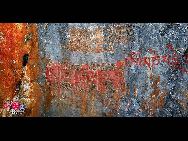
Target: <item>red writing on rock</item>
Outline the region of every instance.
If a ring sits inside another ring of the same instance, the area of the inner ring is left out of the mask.
[[[67,64],[53,63],[49,63],[46,68],[46,77],[48,82],[53,83],[57,83],[58,85],[59,93],[61,93],[61,86],[63,82],[67,82],[67,83],[71,84],[72,88],[75,89],[80,88],[85,91],[89,91],[89,89],[93,86],[95,86],[97,90],[101,93],[105,93],[107,89],[107,83],[110,82],[115,90],[122,91],[123,91],[123,87],[125,82],[124,73],[124,68],[125,66],[129,66],[136,65],[141,67],[146,66],[150,69],[153,67],[157,67],[161,62],[168,64],[170,66],[175,69],[179,69],[181,71],[185,73],[188,73],[188,72],[181,64],[180,66],[179,58],[177,54],[174,49],[172,44],[167,44],[166,46],[172,53],[168,55],[158,55],[158,53],[154,50],[150,48],[148,51],[149,55],[141,57],[141,53],[139,52],[131,52],[128,57],[121,61],[117,61],[111,69],[106,69],[105,67],[110,65],[108,64],[97,64],[93,65],[83,64],[79,67],[74,65]],[[188,63],[188,55],[183,58],[185,59],[185,63]]]
[[[112,83],[114,89],[120,90],[124,89],[121,87],[123,86],[125,82],[124,78],[123,65],[124,67],[123,62],[119,61],[118,61],[114,68],[109,70],[103,70],[99,65],[95,70],[90,66],[88,64],[84,64],[80,67],[79,68],[75,68],[75,66],[69,66],[71,65],[57,63],[49,64],[46,69],[46,76],[47,80],[51,83],[56,83],[61,85],[63,81],[64,82],[67,82],[72,85],[73,89],[78,87],[81,88],[86,91],[90,91],[88,90],[94,85],[95,85],[97,90],[101,93],[105,93],[107,89],[106,90],[106,85],[107,81]]]
[[[172,54],[166,55],[158,55],[156,51],[150,48],[148,51],[151,54],[148,56],[141,57],[141,53],[139,52],[131,52],[128,57],[125,58],[125,64],[128,66],[134,65],[141,66],[146,66],[150,69],[157,66],[162,62],[167,64],[173,68],[176,69],[178,69],[184,73],[188,73],[188,71],[180,64],[179,57],[174,48],[172,44],[171,45],[170,43],[165,46],[171,51],[172,51]],[[183,57],[185,64],[188,64],[188,55],[186,55]]]

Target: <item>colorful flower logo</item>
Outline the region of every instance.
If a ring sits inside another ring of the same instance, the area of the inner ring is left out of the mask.
[[[20,105],[19,102],[12,102],[12,108],[17,111],[17,109],[18,111],[20,106],[18,105]]]

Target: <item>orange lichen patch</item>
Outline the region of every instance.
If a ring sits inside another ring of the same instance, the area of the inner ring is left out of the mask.
[[[87,30],[85,29],[71,28],[69,31],[70,36],[69,41],[70,39],[68,46],[68,48],[72,51],[77,51],[88,52],[89,50],[89,43],[86,41],[90,40],[88,38],[89,34]]]
[[[27,32],[28,32],[26,27],[26,23],[17,23],[13,24],[13,26],[12,31],[15,42],[17,46],[21,46],[23,44],[25,36],[26,36]]]
[[[12,97],[13,93],[14,93],[15,77],[13,73],[13,70],[9,69],[11,68],[6,68],[6,66],[3,70],[3,71],[0,75],[0,83],[1,81],[0,86],[1,91],[2,89],[2,98],[3,100],[7,98],[8,97]],[[9,66],[8,64],[7,66]]]
[[[103,36],[102,30],[101,28],[97,28],[92,31],[91,31],[87,29],[72,28],[70,29],[69,30],[69,34],[70,36],[68,45],[68,49],[72,51],[89,52],[93,52],[98,53],[103,52],[104,37]]]
[[[0,23],[1,40],[0,44],[1,48],[0,53],[2,53],[8,55],[12,57],[11,55],[13,54],[13,49],[14,51],[15,46],[12,45],[13,39],[13,35],[12,33],[13,29],[12,31],[13,24],[8,24]]]
[[[0,23],[0,30],[2,38],[0,39],[2,39],[0,43],[0,55],[2,59],[2,63],[0,68],[2,72],[0,75],[0,81],[2,82],[0,87],[5,91],[4,98],[6,97],[10,97],[12,98],[14,92],[15,84],[18,79],[21,75],[21,68],[22,60],[22,56],[25,52],[26,51],[22,49],[22,45],[26,32],[26,28],[21,28],[24,27],[25,24],[20,24],[19,29],[16,24],[12,23]],[[4,62],[4,66],[3,64]]]

